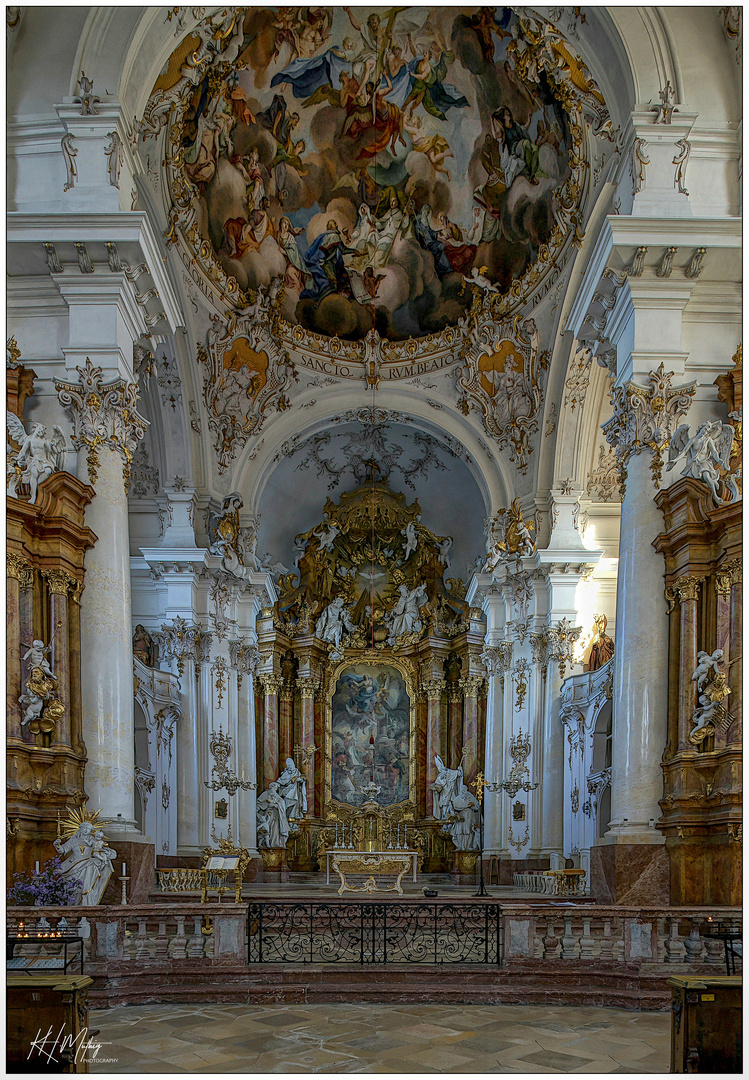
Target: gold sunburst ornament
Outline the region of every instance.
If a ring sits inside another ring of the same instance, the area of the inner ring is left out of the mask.
[[[108,842],[108,837],[103,835],[103,831],[106,826],[112,823],[110,819],[102,819],[100,809],[92,813],[86,806],[79,809],[71,809],[67,819],[61,820],[58,813],[57,829],[58,837],[67,840],[76,834],[81,825],[87,822],[93,826],[94,830],[102,832],[102,839]]]

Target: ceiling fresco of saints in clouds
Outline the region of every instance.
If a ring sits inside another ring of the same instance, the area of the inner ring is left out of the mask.
[[[232,26],[218,28],[230,45],[186,93],[170,138],[189,193],[196,231],[224,272],[245,293],[280,277],[285,286],[281,315],[287,322],[321,334],[358,340],[372,328],[393,341],[439,332],[465,316],[472,296],[463,279],[479,271],[504,295],[539,259],[559,250],[573,227],[568,209],[580,201],[579,185],[570,186],[571,164],[580,144],[573,144],[570,105],[584,95],[593,100],[598,92],[585,68],[546,19],[520,16],[512,8],[239,8]]]

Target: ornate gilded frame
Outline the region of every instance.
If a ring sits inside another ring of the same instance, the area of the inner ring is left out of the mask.
[[[329,665],[326,675],[325,696],[325,715],[323,751],[325,767],[324,778],[324,813],[326,820],[338,816],[338,808],[343,809],[347,817],[351,812],[358,813],[361,808],[332,799],[332,701],[338,680],[342,672],[347,668],[363,664],[370,665],[373,669],[378,666],[391,666],[400,672],[404,680],[410,703],[409,712],[409,776],[408,799],[380,808],[385,813],[394,811],[396,807],[404,807],[416,804],[416,697],[417,691],[415,666],[408,659],[394,656],[386,650],[369,649],[362,652],[350,652],[334,665]]]

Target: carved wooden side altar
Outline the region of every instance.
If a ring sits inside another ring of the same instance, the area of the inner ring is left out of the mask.
[[[657,826],[665,833],[670,865],[671,904],[741,904],[742,738],[742,558],[742,502],[716,507],[706,484],[687,477],[657,495],[656,500],[664,515],[666,528],[653,545],[664,554],[666,565],[666,596],[669,603],[669,693],[667,742],[662,761],[664,780],[663,814]],[[696,732],[693,722],[699,695],[694,677],[700,651],[712,655],[717,648],[724,652],[719,665],[725,718]]]
[[[32,870],[35,862],[54,857],[57,813],[84,803],[84,767],[87,752],[81,736],[80,689],[80,598],[84,583],[84,555],[98,538],[84,523],[85,508],[94,496],[93,489],[64,471],[55,471],[40,483],[36,503],[28,502],[28,490],[19,489],[19,498],[7,497],[7,670],[6,674],[8,875]],[[19,701],[32,674],[28,651],[34,638],[52,646],[47,656],[55,677],[54,688],[39,719],[22,726],[24,710]],[[7,409],[21,418],[36,375],[21,365],[7,371]]]

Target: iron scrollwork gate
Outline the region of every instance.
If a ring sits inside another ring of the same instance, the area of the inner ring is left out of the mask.
[[[251,902],[248,911],[248,963],[330,964],[334,963],[379,964],[462,964],[501,965],[503,952],[501,910],[499,904],[399,902],[376,903],[348,902],[313,903]]]

